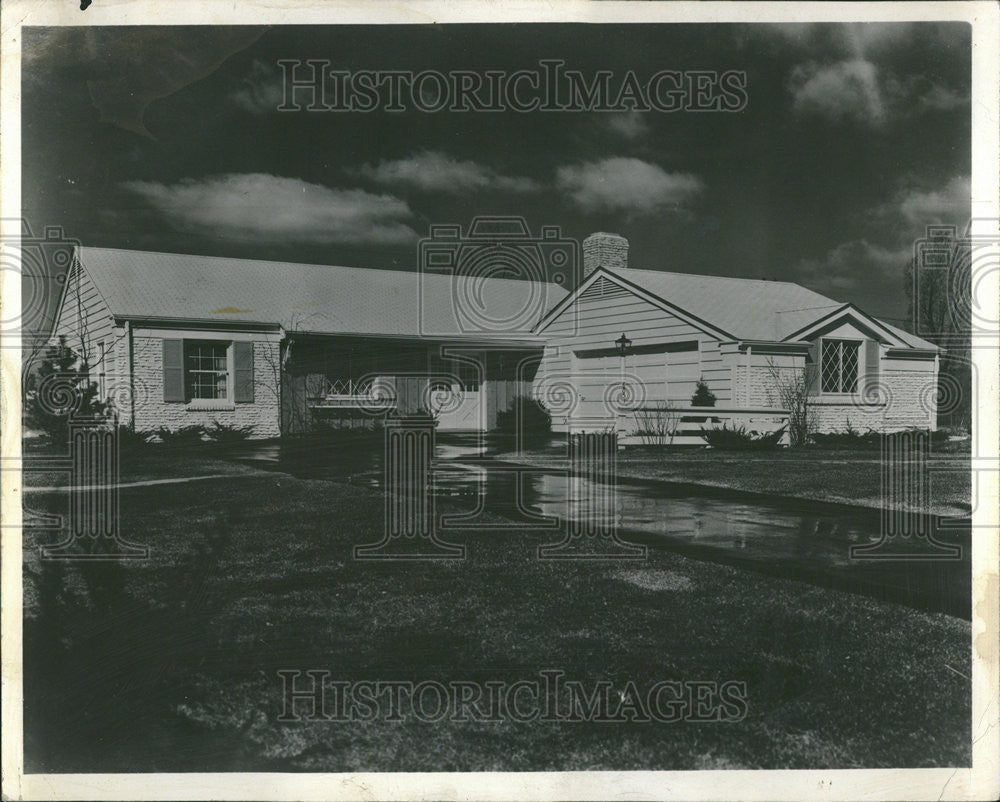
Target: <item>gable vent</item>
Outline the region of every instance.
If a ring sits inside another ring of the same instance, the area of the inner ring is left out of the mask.
[[[590,299],[611,298],[627,296],[629,291],[603,278],[600,278],[584,291],[580,296],[580,300]]]

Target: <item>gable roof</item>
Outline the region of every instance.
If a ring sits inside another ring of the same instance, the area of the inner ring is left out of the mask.
[[[137,320],[196,320],[216,323],[279,324],[287,330],[312,333],[455,338],[536,340],[530,330],[541,316],[568,293],[557,284],[406,271],[318,265],[116,249],[82,246],[77,249],[79,259],[115,317]]]
[[[645,291],[670,306],[676,307],[717,330],[724,332],[736,340],[781,341],[840,310],[877,322],[909,347],[937,349],[932,343],[869,316],[849,304],[836,301],[795,283],[787,282],[689,274],[631,268],[616,268],[612,270],[600,267],[576,291],[581,292],[601,274],[633,290]],[[542,331],[556,315],[554,308],[536,331]],[[572,299],[567,297],[560,305],[565,309]]]

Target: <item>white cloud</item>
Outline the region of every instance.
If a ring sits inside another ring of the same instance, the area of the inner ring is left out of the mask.
[[[794,107],[797,111],[816,114],[838,120],[851,119],[878,125],[884,122],[886,112],[875,65],[863,59],[855,59],[827,65],[820,65],[813,63],[798,65],[791,74],[790,83]]]
[[[644,113],[633,111],[628,113],[609,115],[606,119],[606,126],[609,131],[628,140],[638,139],[647,134],[650,129]]]
[[[623,211],[633,213],[650,213],[670,207],[679,207],[691,200],[704,188],[703,182],[694,175],[683,173],[668,173],[658,166],[635,158],[614,157],[600,161],[558,168],[556,179],[557,187],[564,192],[581,208],[587,212],[610,211]]]
[[[919,96],[918,103],[922,109],[934,111],[940,110],[945,111],[955,108],[970,105],[970,96],[961,94],[947,87],[937,84],[932,84],[926,92]]]
[[[142,197],[179,228],[232,238],[263,242],[295,242],[398,245],[414,242],[418,235],[406,222],[412,213],[404,201],[390,195],[377,195],[358,189],[334,189],[296,179],[258,173],[248,174],[230,174],[183,180],[171,185],[155,182],[133,181],[122,184],[125,189]]]
[[[405,186],[428,192],[460,193],[474,190],[493,189],[515,192],[529,192],[538,189],[537,183],[528,178],[500,175],[490,168],[475,162],[458,160],[443,153],[432,151],[424,151],[407,158],[381,161],[376,165],[365,165],[347,172],[387,186]]]
[[[863,291],[875,294],[882,294],[902,288],[903,272],[912,255],[912,247],[888,248],[860,239],[840,244],[828,251],[822,258],[804,260],[797,265],[794,273],[802,283],[821,292],[826,291],[836,296],[837,292]]]
[[[930,189],[921,189],[911,188],[898,193],[895,199],[884,207],[883,212],[895,212],[908,224],[915,229],[934,224],[953,224],[962,229],[970,214],[971,198],[971,186],[969,177],[957,175],[939,187]]]

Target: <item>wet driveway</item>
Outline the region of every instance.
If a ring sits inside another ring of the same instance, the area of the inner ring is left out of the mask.
[[[967,618],[971,616],[970,528],[968,522],[925,520],[938,539],[962,546],[961,559],[893,559],[894,548],[911,547],[921,554],[932,554],[922,539],[895,539],[871,553],[881,559],[852,559],[849,547],[878,543],[883,529],[880,511],[804,500],[779,499],[712,488],[619,478],[614,499],[618,531],[622,538],[701,559],[714,561]],[[593,498],[587,480],[550,469],[520,468],[495,460],[493,455],[513,451],[512,441],[475,435],[437,434],[432,491],[473,515],[477,509],[501,515],[516,524],[529,525],[542,519],[577,520],[588,512],[582,501]],[[382,444],[377,439],[365,444],[330,449],[315,442],[246,444],[233,458],[306,478],[345,481],[378,488],[382,486]]]

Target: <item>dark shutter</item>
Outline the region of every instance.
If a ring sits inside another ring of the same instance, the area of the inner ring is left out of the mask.
[[[879,400],[882,396],[879,392],[880,350],[878,341],[869,339],[864,341],[864,381],[862,389],[863,393],[863,400],[868,403],[873,403]]]
[[[808,395],[816,395],[820,393],[821,363],[821,341],[818,340],[810,344],[809,351],[806,362],[806,387]]]
[[[162,343],[163,365],[163,402],[186,402],[184,382],[184,351],[182,339],[164,339]]]
[[[234,383],[234,401],[238,403],[254,403],[254,380],[253,373],[254,351],[252,342],[234,342],[234,366],[235,370]]]

